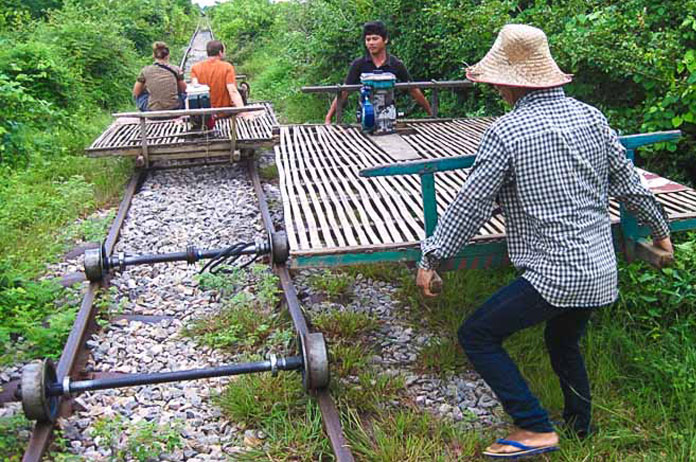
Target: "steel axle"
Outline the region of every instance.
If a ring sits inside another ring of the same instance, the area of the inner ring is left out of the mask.
[[[21,382],[17,393],[22,402],[23,409],[28,419],[52,423],[58,416],[60,396],[68,396],[89,391],[201,379],[264,372],[271,372],[274,376],[279,371],[287,371],[298,370],[302,372],[303,387],[308,391],[325,388],[329,382],[328,356],[322,333],[311,333],[299,338],[302,355],[281,358],[271,355],[268,360],[228,365],[211,368],[144,374],[130,374],[117,377],[78,381],[73,382],[68,375],[61,380],[57,378],[55,367],[50,360],[32,363],[26,366],[22,372]]]
[[[148,374],[130,374],[118,377],[97,379],[71,382],[69,378],[61,383],[51,383],[45,393],[49,396],[68,396],[89,391],[112,389],[135,386],[182,381],[265,372],[271,371],[275,376],[279,370],[287,371],[303,369],[303,358],[299,356],[284,358],[278,358],[272,354],[269,360],[238,364],[227,365],[219,367]]]
[[[105,275],[116,269],[123,271],[129,266],[167,262],[183,261],[192,264],[202,259],[211,259],[223,256],[228,257],[247,255],[254,255],[258,256],[271,254],[274,262],[279,263],[285,262],[289,255],[289,251],[286,234],[282,232],[277,232],[265,239],[259,239],[253,244],[241,245],[220,249],[200,249],[190,246],[184,251],[161,254],[142,255],[132,256],[121,253],[110,257],[103,246],[97,249],[89,249],[85,251],[84,269],[87,279],[94,282],[102,280]]]

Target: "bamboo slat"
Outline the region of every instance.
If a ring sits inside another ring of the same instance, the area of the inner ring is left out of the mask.
[[[373,195],[373,191],[369,184],[360,182],[354,162],[346,162],[349,151],[343,151],[340,143],[334,138],[330,136],[326,136],[324,140],[332,151],[343,154],[341,162],[337,164],[342,166],[343,173],[350,184],[351,189],[358,193],[360,200],[354,201],[353,205],[365,229],[367,235],[370,239],[370,244],[377,245],[383,242],[395,242],[387,229],[383,216],[385,212],[381,209],[378,213],[372,206]],[[318,131],[319,135],[328,135],[333,129],[333,127],[327,127],[327,130],[321,130],[313,127],[307,128],[301,127],[300,130],[313,129]]]
[[[382,220],[386,223],[394,238],[394,242],[399,242],[405,239],[413,239],[419,229],[419,225],[415,222],[410,214],[405,213],[405,207],[408,202],[408,195],[400,194],[400,188],[387,178],[370,179],[372,184],[376,187],[377,194],[371,196],[379,209],[389,214],[383,216]],[[374,165],[374,162],[364,162],[374,153],[383,153],[393,159],[393,155],[384,151],[383,147],[377,147],[377,145],[367,144],[359,145],[355,145],[361,156],[359,157],[358,170],[370,165]],[[343,135],[352,135],[357,134],[357,130],[343,130]],[[364,138],[357,138],[362,141]]]
[[[314,180],[315,185],[323,192],[325,196],[328,195],[330,204],[326,203],[322,204],[326,209],[335,231],[335,235],[338,242],[339,246],[344,247],[348,245],[355,246],[357,242],[351,230],[352,226],[344,207],[350,200],[343,201],[339,199],[335,193],[335,189],[333,186],[335,179],[329,179],[325,169],[317,168],[308,169]],[[310,145],[308,152],[310,159],[308,160],[316,165],[320,164],[323,154],[319,148],[316,138],[307,133],[307,140]],[[334,210],[338,218],[340,225],[335,221]],[[353,224],[358,223],[354,219]],[[338,232],[342,230],[345,232]]]
[[[332,228],[328,223],[326,211],[319,201],[315,189],[322,197],[326,197],[324,193],[323,189],[319,189],[319,185],[314,184],[305,167],[305,157],[308,157],[306,142],[301,131],[296,131],[293,139],[295,146],[300,148],[296,152],[297,166],[304,184],[304,190],[308,192],[314,212],[322,232],[321,241],[315,230],[311,228],[312,242],[315,246],[315,242],[320,242],[328,246],[335,246],[332,234]]]
[[[398,161],[353,127],[314,125],[281,127],[280,144],[275,150],[280,176],[280,184],[286,225],[292,255],[326,255],[350,252],[368,252],[416,246],[423,236],[424,225],[420,184],[418,177],[412,176],[361,178],[358,171],[365,168]],[[474,155],[483,134],[494,119],[488,118],[420,122],[410,121],[405,125],[413,130],[401,135],[421,158],[426,159],[458,155]],[[656,196],[672,220],[696,218],[696,192],[688,189],[677,192],[656,192]],[[468,174],[468,170],[440,172],[435,175],[438,214],[442,214],[458,193]],[[473,239],[479,243],[505,239],[505,219],[498,210]],[[609,206],[610,221],[614,224],[620,222],[620,209],[617,201],[611,198]]]
[[[396,207],[396,213],[391,212],[394,216],[388,219],[398,224],[406,237],[416,238],[422,230],[422,210],[418,199],[420,188],[417,178],[401,177],[368,179],[379,189],[374,197],[380,197],[392,211]],[[365,137],[356,130],[350,130],[338,129],[339,134],[345,137],[348,143],[351,143],[360,154],[358,166],[358,170],[376,165],[394,161],[393,157],[370,143],[366,143]],[[362,177],[363,181],[369,180]]]
[[[288,231],[294,231],[290,235],[296,236],[296,239],[288,239],[292,249],[296,244],[300,248],[308,248],[309,244],[304,223],[308,220],[304,218],[297,201],[298,193],[295,191],[292,170],[295,166],[291,167],[288,152],[288,141],[290,138],[289,130],[284,128],[281,131],[281,140],[280,147],[276,149],[277,164],[279,167],[280,182],[285,192],[284,197],[289,198],[290,206],[285,208],[285,224]]]

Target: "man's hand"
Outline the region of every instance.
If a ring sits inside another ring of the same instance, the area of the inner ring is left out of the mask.
[[[430,298],[437,297],[440,293],[442,289],[442,280],[434,270],[427,270],[419,268],[417,273],[416,284],[422,291],[424,296]]]
[[[325,116],[325,121],[323,122],[327,125],[330,125],[332,122],[332,117],[328,116],[326,118]]]
[[[674,252],[670,237],[667,237],[663,239],[654,239],[653,241],[653,245],[671,254],[675,253]]]

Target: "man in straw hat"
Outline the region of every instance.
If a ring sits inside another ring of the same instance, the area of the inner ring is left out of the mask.
[[[617,270],[608,209],[610,194],[623,202],[643,222],[650,226],[655,245],[672,253],[668,224],[654,196],[644,188],[616,135],[600,111],[565,95],[561,87],[571,81],[571,76],[562,72],[551,57],[546,36],[540,29],[523,25],[507,25],[501,30],[491,50],[480,62],[466,70],[471,81],[493,84],[513,109],[490,126],[481,140],[476,160],[463,187],[440,221],[433,235],[421,242],[422,258],[416,281],[426,296],[434,296],[429,288],[439,261],[454,256],[490,217],[497,199],[506,221],[509,257],[522,276],[497,292],[470,316],[459,329],[458,338],[470,361],[497,396],[518,429],[489,447],[483,454],[497,458],[515,458],[557,450],[559,440],[547,414],[528,387],[514,362],[502,347],[502,342],[513,333],[546,321],[544,337],[554,371],[558,375],[565,403],[563,416],[568,428],[583,437],[590,431],[590,387],[579,344],[593,308],[608,305],[618,297]]]

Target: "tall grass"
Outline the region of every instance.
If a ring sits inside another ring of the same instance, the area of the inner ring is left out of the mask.
[[[595,423],[598,429],[597,434],[586,442],[571,438],[563,440],[560,460],[637,461],[679,461],[696,460],[696,385],[693,372],[696,368],[696,312],[690,301],[696,294],[695,235],[681,236],[684,243],[677,245],[676,264],[672,268],[657,270],[642,263],[620,263],[620,279],[621,299],[614,305],[599,309],[593,314],[583,345],[592,387]],[[514,276],[511,271],[490,270],[452,273],[445,276],[444,292],[439,300],[425,300],[419,296],[413,278],[403,278],[400,297],[425,318],[428,325],[439,330],[447,346],[456,341],[456,328],[484,299]],[[534,391],[555,419],[560,419],[563,401],[557,379],[551,367],[543,341],[542,325],[512,336],[505,344]],[[437,370],[438,362],[431,357],[437,354],[443,367],[450,368],[462,361],[460,348],[432,348],[423,349],[421,360],[424,366]]]

